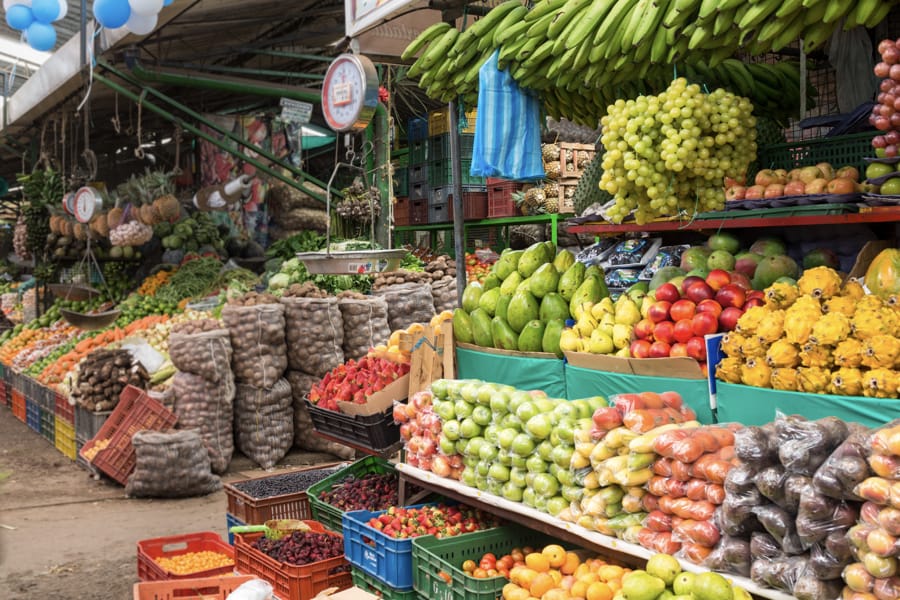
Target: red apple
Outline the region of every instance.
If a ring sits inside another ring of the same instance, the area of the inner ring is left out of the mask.
[[[725,189],[725,195],[726,201],[733,201],[742,200],[746,197],[747,187],[740,185],[736,185]]]
[[[748,187],[745,193],[745,199],[750,200],[756,200],[764,198],[766,187],[759,185],[754,185],[749,187]]]
[[[705,281],[713,290],[717,291],[731,282],[731,276],[728,271],[720,269],[714,269],[708,274]]]
[[[786,196],[792,196],[803,195],[805,192],[805,186],[806,184],[802,181],[798,180],[796,181],[792,181],[785,185],[783,191]]]
[[[674,284],[668,282],[659,286],[655,291],[655,297],[657,301],[667,301],[674,304],[681,296],[678,289]]]
[[[670,309],[670,316],[673,321],[679,321],[685,319],[690,319],[695,314],[697,305],[692,301],[688,299],[681,299],[675,302],[674,302]]]
[[[717,320],[723,309],[723,308],[720,304],[713,299],[707,299],[700,302],[697,306],[696,312],[706,312],[712,314]]]
[[[715,294],[714,290],[705,282],[701,281],[692,284],[687,290],[686,294],[687,298],[698,304],[703,300],[713,298]]]
[[[631,343],[629,350],[632,357],[637,358],[648,358],[651,344],[648,340],[636,340]]]
[[[743,309],[733,306],[729,306],[724,309],[718,320],[720,326],[723,331],[733,331],[739,319],[743,314]]]
[[[704,336],[704,335],[716,333],[718,329],[718,320],[713,314],[705,312],[698,312],[692,319],[692,330],[695,336]]]
[[[649,353],[649,358],[664,358],[670,356],[671,347],[669,343],[662,341],[656,341],[650,346]]]
[[[747,291],[750,291],[752,288],[752,284],[750,278],[746,274],[736,271],[732,271],[734,272],[730,272],[731,279],[731,283],[737,285]]]
[[[671,306],[671,302],[665,301],[657,301],[651,305],[648,311],[648,318],[655,323],[659,323],[669,318],[669,311]]]
[[[755,175],[754,184],[757,186],[765,187],[778,181],[778,177],[772,169],[762,169]]]
[[[752,290],[747,293],[747,298],[748,300],[756,298],[765,301],[765,295],[764,291],[760,290]]]
[[[682,294],[686,294],[688,288],[693,284],[699,282],[704,282],[703,278],[695,275],[691,275],[684,278],[682,282],[681,288]]]
[[[728,307],[741,307],[746,300],[746,291],[741,287],[735,284],[731,283],[721,288],[716,294],[715,299],[725,310]]]
[[[688,356],[686,343],[676,343],[671,346],[669,357],[686,357]]]
[[[689,357],[701,362],[707,359],[705,341],[702,337],[692,337],[686,344],[687,353]]]
[[[646,317],[634,325],[634,333],[637,339],[648,339],[652,335],[655,323]]]
[[[653,338],[657,341],[665,342],[665,343],[670,344],[675,341],[674,334],[674,328],[675,324],[669,320],[664,320],[657,323],[656,324],[653,330]]]
[[[752,297],[745,301],[744,305],[741,308],[746,311],[753,307],[764,306],[766,301],[757,297]]]
[[[785,195],[785,186],[779,183],[774,183],[766,186],[764,193],[764,198],[770,199],[775,198],[781,197]]]
[[[684,344],[692,337],[693,337],[692,320],[690,318],[677,321],[674,326],[673,334],[675,341]]]

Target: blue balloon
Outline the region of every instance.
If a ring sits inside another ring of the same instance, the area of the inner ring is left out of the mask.
[[[116,29],[125,25],[130,17],[131,9],[127,0],[94,0],[93,12],[96,19],[104,28],[111,29]]]
[[[26,38],[30,46],[34,49],[40,51],[48,51],[52,50],[56,43],[56,33],[55,28],[51,25],[35,21],[26,29]]]
[[[58,0],[32,0],[31,10],[35,20],[42,23],[51,23],[59,16],[61,8]]]
[[[16,4],[9,7],[6,12],[6,22],[13,30],[26,30],[34,21],[34,16],[30,7],[20,4]]]

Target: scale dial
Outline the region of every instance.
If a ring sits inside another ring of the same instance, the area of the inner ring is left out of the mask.
[[[89,223],[102,206],[102,199],[94,188],[90,187],[83,187],[75,192],[73,209],[76,220],[82,223]]]
[[[378,77],[374,64],[367,57],[354,54],[344,54],[337,57],[328,68],[323,84],[322,93],[322,101],[324,117],[330,128],[338,132],[363,130],[367,127],[373,116],[378,103]]]

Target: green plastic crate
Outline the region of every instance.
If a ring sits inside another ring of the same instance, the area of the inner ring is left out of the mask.
[[[790,170],[794,168],[816,164],[820,162],[829,162],[835,169],[849,164],[864,172],[866,165],[864,158],[874,156],[874,150],[871,145],[872,138],[879,132],[865,132],[860,133],[762,146],[757,151],[757,163],[760,169],[770,168]]]
[[[454,184],[452,177],[452,164],[448,159],[445,160],[433,161],[429,161],[428,178],[432,187],[442,187]],[[486,192],[486,178],[482,177],[477,177],[470,175],[470,171],[472,164],[472,158],[465,158],[461,160],[461,173],[462,185],[477,186],[482,187]]]
[[[477,562],[484,553],[491,552],[499,557],[518,547],[530,546],[540,548],[548,544],[559,542],[548,535],[521,527],[499,527],[487,531],[471,533],[464,536],[439,539],[433,536],[413,537],[413,585],[415,591],[431,600],[495,600],[501,595],[502,587],[509,582],[502,576],[486,579],[480,579],[468,576],[461,567],[464,561],[470,559]],[[438,575],[439,571],[451,575],[452,583],[448,583]]]
[[[394,169],[394,195],[400,197],[407,197],[409,194],[409,170],[407,166],[402,166]]]
[[[398,590],[389,586],[375,577],[369,575],[360,569],[352,566],[351,573],[353,585],[382,598],[384,600],[415,600],[417,597],[415,590]]]
[[[307,495],[314,520],[318,521],[331,531],[342,534],[342,522],[343,512],[335,507],[320,500],[318,496],[330,490],[341,480],[349,476],[360,477],[371,473],[382,474],[396,472],[394,466],[389,462],[377,456],[367,456],[323,479],[307,489]]]
[[[450,161],[450,134],[446,133],[429,139],[429,151],[428,156],[430,160],[437,160]],[[459,147],[461,160],[471,160],[473,156],[474,146],[474,134],[459,134]]]

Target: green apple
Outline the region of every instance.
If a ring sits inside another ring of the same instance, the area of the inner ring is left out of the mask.
[[[461,421],[459,428],[459,437],[469,439],[476,437],[481,436],[482,432],[482,428],[472,417],[467,417]]]
[[[480,460],[476,467],[476,474],[481,477],[487,477],[492,463],[492,461]]]
[[[543,512],[547,512],[547,501],[548,499],[537,494],[534,501],[534,508]]]
[[[514,467],[509,470],[509,481],[513,484],[519,487],[526,487],[526,479],[527,471],[521,468]]]
[[[479,450],[479,456],[481,460],[489,462],[496,460],[498,455],[498,448],[493,444],[488,442],[482,445]]]
[[[438,445],[441,452],[447,455],[452,455],[456,453],[456,443],[445,436],[442,433],[439,437]]]
[[[506,391],[502,391],[493,394],[490,399],[489,407],[493,414],[498,415],[508,414],[509,410],[510,396]]]
[[[567,445],[559,445],[554,448],[552,454],[552,460],[557,466],[565,470],[569,469],[571,463],[572,455],[574,451],[574,447]]]
[[[572,400],[570,404],[574,407],[577,412],[578,418],[587,418],[592,416],[594,411],[591,407],[590,403],[586,399]]]
[[[512,413],[508,413],[502,417],[499,423],[500,426],[506,428],[512,428],[522,432],[524,424],[516,415]]]
[[[538,473],[547,472],[549,467],[549,463],[545,461],[537,454],[531,454],[526,461],[526,469],[532,473]]]
[[[519,433],[518,430],[511,428],[503,428],[498,435],[498,446],[502,449],[510,450],[514,440]]]
[[[475,401],[480,405],[489,406],[493,395],[497,392],[497,386],[489,383],[479,386]]]
[[[512,466],[519,468],[526,469],[527,460],[526,458],[518,456],[514,454],[511,454],[511,462]]]
[[[556,476],[561,485],[566,486],[575,486],[575,476],[573,472],[569,468],[559,469]]]
[[[573,419],[564,418],[557,422],[554,429],[557,436],[562,443],[569,444],[574,444],[574,433],[576,425]]]
[[[547,512],[552,516],[556,516],[569,506],[569,502],[561,496],[555,496],[547,500],[546,507]]]
[[[495,462],[490,467],[488,473],[488,477],[501,482],[507,482],[510,478],[510,469],[508,466]]]
[[[531,401],[531,396],[527,392],[518,390],[510,395],[507,405],[509,412],[514,413],[516,412],[521,404]]]
[[[563,485],[561,489],[561,493],[563,497],[570,502],[580,502],[584,495],[584,488],[579,486],[569,485]]]
[[[433,394],[436,399],[444,400],[447,396],[449,379],[438,379],[431,383],[430,387]]]
[[[464,456],[463,460],[463,464],[467,467],[474,469],[480,461],[480,457],[476,455],[467,455],[469,456]]]
[[[513,502],[521,502],[523,498],[523,490],[521,486],[517,486],[510,481],[506,483],[502,486],[501,493],[502,497]]]
[[[460,399],[453,403],[455,418],[460,419],[466,418],[472,414],[474,407],[474,405],[470,403],[463,399]]]
[[[460,475],[460,480],[466,485],[470,487],[475,487],[475,479],[477,474],[474,468],[468,467],[470,466],[465,466],[462,471]]]
[[[456,417],[454,403],[450,401],[439,401],[435,400],[432,405],[435,413],[443,422],[450,421]]]
[[[467,454],[469,440],[465,438],[461,438],[455,442],[455,449],[456,453],[463,455]]]
[[[536,440],[544,440],[548,438],[553,430],[553,421],[550,413],[540,413],[529,418],[525,425],[525,429],[529,435]]]
[[[516,410],[516,415],[523,423],[527,423],[528,420],[541,412],[534,402],[525,402],[520,404]]]
[[[497,458],[494,460],[508,467],[512,465],[512,456],[508,450],[499,449],[497,453]]]
[[[486,406],[478,405],[473,408],[471,417],[479,426],[486,426],[490,424],[493,416],[491,410]]]
[[[514,438],[509,450],[518,456],[527,458],[533,454],[535,450],[535,442],[527,433],[518,433]]]
[[[476,488],[482,491],[487,491],[488,485],[488,477],[479,475],[476,478]]]
[[[490,425],[485,427],[482,434],[485,439],[492,444],[496,445],[498,442],[500,428],[494,425]]]
[[[526,487],[522,493],[522,498],[521,502],[525,505],[530,507],[534,507],[535,501],[537,497],[533,489]]]
[[[553,411],[556,416],[560,419],[570,418],[574,420],[578,415],[577,409],[569,402],[560,402],[555,407]]]
[[[447,437],[449,440],[454,441],[458,440],[460,437],[460,423],[455,419],[443,422],[442,431],[443,435]]]
[[[559,400],[547,398],[536,398],[533,402],[537,408],[539,412],[544,413],[553,413],[558,403],[563,402]]]
[[[546,498],[552,497],[558,493],[559,489],[559,483],[555,477],[548,473],[537,473],[535,475],[532,487],[539,496]]]
[[[483,384],[475,381],[470,382],[465,384],[460,391],[460,396],[467,402],[473,404],[477,403],[479,391]]]
[[[465,451],[460,453],[466,456],[473,456],[478,457],[479,455],[480,449],[483,444],[487,443],[483,437],[477,436],[467,441],[467,444],[465,448]]]
[[[537,450],[539,454],[542,459],[548,462],[552,460],[552,456],[553,446],[548,440],[544,440],[538,445]]]

